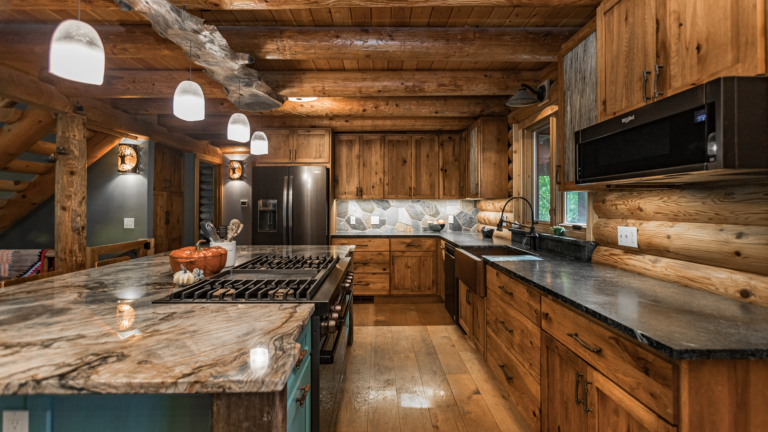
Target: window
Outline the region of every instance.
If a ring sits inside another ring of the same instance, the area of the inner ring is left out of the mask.
[[[536,212],[536,220],[550,222],[551,196],[551,140],[550,125],[548,122],[546,125],[534,131],[534,145],[535,149],[533,155],[535,159],[535,169],[534,173],[535,183],[534,200],[535,198],[534,208]]]
[[[564,224],[577,224],[586,225],[587,221],[587,192],[565,192],[565,207]]]

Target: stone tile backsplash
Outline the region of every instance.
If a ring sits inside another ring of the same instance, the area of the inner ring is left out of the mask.
[[[475,231],[477,223],[476,216],[478,212],[475,201],[469,200],[336,200],[336,232],[358,232],[377,233],[414,232],[429,231],[427,222],[443,219],[446,223],[446,231]],[[378,224],[371,224],[372,216],[379,217]],[[448,223],[449,215],[454,216],[453,223]],[[355,224],[351,220],[351,216],[355,216]]]

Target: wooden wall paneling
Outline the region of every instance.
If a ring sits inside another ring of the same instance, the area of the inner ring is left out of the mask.
[[[299,129],[294,132],[294,145],[293,162],[298,163],[321,164],[330,163],[330,137],[331,131],[327,129]]]
[[[333,177],[334,181],[335,199],[355,199],[359,197],[360,179],[360,135],[336,135],[334,147],[334,163],[335,171]]]
[[[640,253],[636,253],[603,246],[599,246],[594,252],[592,259],[592,263],[607,265],[661,280],[685,286],[710,292],[736,300],[768,307],[768,277],[763,275],[657,256]]]
[[[384,168],[385,162],[384,139],[384,135],[362,135],[360,138],[360,176],[361,198],[366,199],[384,199]]]
[[[560,153],[564,156],[558,163],[562,165],[563,174],[561,178],[566,182],[574,182],[576,178],[575,139],[573,133],[597,123],[597,83],[596,76],[597,62],[596,33],[593,33],[571,51],[563,57],[563,86],[561,86],[563,93],[563,109],[561,114],[563,135],[562,139],[563,147]]]
[[[385,166],[384,170],[385,174],[385,198],[390,199],[411,199],[413,180],[413,162],[412,139],[411,135],[387,135],[385,138]]]
[[[87,166],[86,157],[87,151],[86,140],[85,117],[72,114],[58,114],[56,132],[57,138],[57,146],[64,148],[66,154],[57,155],[55,175],[55,221],[56,225],[55,234],[56,266],[58,270],[69,272],[85,269],[86,247],[86,233],[87,215],[86,211],[87,193]]]
[[[479,153],[478,143],[479,137],[479,121],[476,121],[467,131],[467,139],[466,150],[467,154],[466,161],[466,180],[467,184],[465,188],[467,198],[480,198],[479,179],[479,163],[478,159]]]
[[[680,260],[766,275],[768,275],[768,262],[765,258],[768,254],[768,227],[719,224],[685,223],[599,218],[593,229],[595,239],[599,245]],[[617,231],[619,226],[637,227],[638,249],[618,245]]]
[[[274,129],[270,130],[262,130],[267,137],[269,146],[269,154],[255,156],[254,164],[282,164],[291,163],[294,158],[294,131],[289,129]]]
[[[153,213],[153,236],[156,242],[156,252],[159,253],[177,249],[183,246],[183,153],[179,150],[156,143],[155,147]]]
[[[597,198],[597,193],[593,192],[587,192],[587,219],[586,236],[585,240],[593,242],[595,241],[594,231],[594,227],[598,221],[599,217],[594,209],[595,205],[595,201]]]
[[[461,134],[443,134],[438,137],[439,143],[439,199],[460,199],[464,198],[464,173],[462,168],[465,162],[464,153],[464,146]]]
[[[765,408],[765,402],[768,398],[768,361],[764,359],[752,360],[689,360],[680,362],[681,386],[680,393],[681,407],[680,430],[687,431],[715,432],[720,431],[762,431],[768,423],[768,412]]]
[[[412,198],[417,199],[435,199],[439,198],[439,156],[438,137],[435,135],[414,135],[412,138],[413,154],[413,171]]]
[[[522,149],[523,145],[523,131],[520,129],[518,124],[511,125],[513,139],[512,143],[513,165],[513,191],[512,196],[522,196],[523,190],[523,153]],[[521,214],[522,204],[522,200],[513,200],[509,205],[512,209],[515,220],[522,222],[524,217]]]

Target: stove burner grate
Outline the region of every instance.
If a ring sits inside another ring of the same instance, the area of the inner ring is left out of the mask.
[[[236,266],[235,269],[242,270],[302,270],[322,270],[329,269],[336,261],[335,257],[319,256],[283,256],[269,254],[259,256],[243,264]]]

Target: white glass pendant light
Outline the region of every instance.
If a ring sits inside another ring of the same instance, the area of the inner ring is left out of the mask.
[[[102,85],[105,67],[105,56],[103,44],[96,30],[88,24],[79,20],[80,18],[79,1],[78,4],[78,20],[69,19],[60,23],[54,32],[51,41],[49,51],[49,73],[73,81],[97,85]]]
[[[250,136],[250,125],[246,116],[241,113],[235,113],[230,117],[227,130],[227,136],[228,140],[244,143],[248,141]],[[238,84],[238,102],[240,98],[240,84]]]
[[[267,137],[264,133],[260,131],[260,125],[261,115],[259,115],[259,127],[257,131],[253,133],[250,143],[250,153],[253,155],[261,155],[268,154],[268,142]]]
[[[205,119],[205,102],[204,95],[200,86],[191,80],[191,41],[190,43],[190,80],[181,82],[174,93],[173,106],[173,112],[175,116],[183,120],[190,121],[197,121]]]

